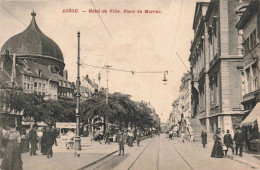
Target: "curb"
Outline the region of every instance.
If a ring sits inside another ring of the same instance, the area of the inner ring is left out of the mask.
[[[241,163],[252,168],[256,169],[260,169],[260,166],[256,164],[250,162],[236,157],[231,156],[227,156],[228,158]]]
[[[77,169],[78,170],[82,170],[87,168],[103,160],[113,154],[119,151],[120,150],[115,150],[117,151],[114,151],[97,160],[90,163],[82,167]]]

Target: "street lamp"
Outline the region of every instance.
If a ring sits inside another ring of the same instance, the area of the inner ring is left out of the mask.
[[[168,80],[167,81],[166,74],[168,74],[168,71],[166,71],[164,72],[164,76],[163,80],[162,80],[164,85],[166,85]]]
[[[76,132],[75,141],[75,145],[74,149],[77,150],[81,150],[81,141],[79,133],[80,127],[80,116],[79,112],[80,108],[80,33],[79,30],[77,34],[78,40],[78,49],[77,66],[77,79],[76,83],[77,87],[77,96],[76,94],[77,100],[76,117]]]

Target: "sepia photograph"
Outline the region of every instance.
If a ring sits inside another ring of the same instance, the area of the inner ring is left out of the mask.
[[[29,0],[0,0],[0,170],[241,170],[260,169],[260,24],[260,0]]]

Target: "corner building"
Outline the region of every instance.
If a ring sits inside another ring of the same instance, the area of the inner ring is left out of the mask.
[[[208,132],[214,132],[219,128],[226,131],[228,128],[233,134],[233,129],[237,127],[242,120],[243,110],[243,106],[241,105],[242,99],[243,58],[241,45],[242,41],[242,36],[238,34],[238,32],[235,27],[240,18],[237,11],[247,4],[247,1],[231,0],[211,0],[210,3],[201,2],[197,3],[193,26],[195,38],[192,44],[190,57],[192,77],[192,115],[193,119],[199,119],[201,124],[205,127]]]

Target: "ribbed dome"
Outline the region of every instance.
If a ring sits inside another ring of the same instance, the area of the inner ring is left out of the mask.
[[[37,25],[35,19],[36,13],[32,11],[31,16],[32,14],[32,19],[30,25],[22,32],[12,37],[8,40],[6,41],[1,50],[1,54],[5,54],[5,50],[9,50],[9,54],[11,54],[16,53],[17,55],[32,56],[50,57],[56,59],[61,60],[62,64],[64,61],[62,52],[58,46],[53,40],[48,37],[43,33],[41,31]]]

